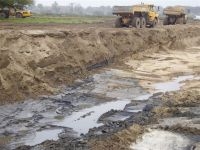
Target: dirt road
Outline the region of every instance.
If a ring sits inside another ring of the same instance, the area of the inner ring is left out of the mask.
[[[0,109],[0,148],[5,149],[56,149],[133,149],[137,150],[166,148],[176,150],[193,149],[198,150],[200,139],[199,133],[200,129],[199,125],[200,91],[200,27],[197,23],[188,25],[179,25],[140,30],[123,28],[119,29],[103,27],[71,29],[50,27],[46,30],[40,29],[26,29],[20,30],[18,26],[14,29],[0,30],[0,101],[2,105]]]

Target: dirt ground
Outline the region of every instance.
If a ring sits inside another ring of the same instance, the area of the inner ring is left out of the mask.
[[[115,18],[111,18],[113,17],[109,18],[103,19],[105,21],[94,23],[77,24],[73,24],[55,23],[44,23],[40,24],[36,23],[22,23],[24,24],[17,23],[19,24],[15,23],[5,22],[0,22],[0,30],[33,30],[31,29],[38,30],[68,30],[68,29],[72,30],[76,30],[92,28],[112,28],[114,26]]]
[[[26,25],[12,25],[0,26],[4,29],[0,31],[0,48],[1,57],[0,76],[0,103],[10,102],[23,99],[29,97],[33,97],[44,94],[51,94],[58,91],[57,86],[64,84],[69,84],[76,78],[84,77],[88,72],[88,70],[107,64],[114,59],[134,53],[148,49],[148,54],[161,48],[164,49],[181,49],[191,45],[195,45],[199,43],[199,37],[200,30],[199,25],[190,25],[192,24],[184,26],[180,25],[164,27],[159,27],[155,29],[147,29],[143,30],[129,29],[128,28],[122,29],[107,28],[103,27],[93,28],[84,29],[84,24],[82,29],[71,30],[69,27],[64,29],[57,25],[55,30],[53,25],[47,28],[39,26],[39,29],[32,28],[32,25],[26,29]],[[6,29],[11,26],[13,29]],[[98,26],[102,26],[99,23]]]
[[[0,110],[0,148],[7,149],[16,144],[13,149],[25,150],[32,149],[50,149],[54,150],[75,149],[92,149],[97,150],[101,149],[116,150],[131,149],[136,150],[153,149],[157,150],[161,147],[174,150],[178,147],[182,150],[187,149],[198,150],[200,141],[200,128],[199,124],[200,112],[200,52],[200,26],[197,21],[186,25],[164,26],[160,25],[156,28],[138,29],[130,28],[116,29],[111,27],[112,19],[105,24],[75,25],[53,24],[49,25],[19,24],[12,24],[2,23],[0,27]],[[29,139],[34,140],[27,135],[46,130],[63,129],[55,141],[47,139],[34,145],[21,144],[18,139]],[[75,120],[62,123],[69,117],[80,113],[82,115],[74,122],[75,126],[89,128],[86,132],[81,131],[80,137],[74,136],[76,127],[66,125]],[[90,123],[89,117],[97,121]],[[62,121],[57,125],[51,123]],[[121,110],[115,110],[118,106]],[[171,142],[170,138],[176,140]],[[80,126],[81,122],[85,124]],[[99,108],[101,113],[98,114]]]

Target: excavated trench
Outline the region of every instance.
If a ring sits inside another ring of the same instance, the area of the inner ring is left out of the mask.
[[[86,134],[87,134],[90,129],[94,128],[94,131],[91,130],[89,134],[96,135],[101,134],[104,130],[100,128],[110,122],[125,122],[133,117],[135,113],[142,112],[148,105],[147,99],[160,92],[175,91],[180,90],[181,86],[183,86],[185,81],[193,80],[198,81],[200,76],[195,77],[194,75],[180,76],[172,79],[171,81],[158,83],[152,85],[152,89],[156,89],[150,93],[140,85],[138,80],[134,78],[132,72],[128,72],[123,70],[106,68],[107,69],[102,69],[101,73],[91,76],[85,80],[78,80],[74,82],[77,84],[71,87],[67,87],[63,93],[55,96],[44,96],[37,100],[30,100],[20,103],[9,105],[0,106],[1,120],[0,134],[11,139],[6,144],[8,148],[15,148],[24,145],[33,146],[41,143],[47,140],[57,140],[64,137],[69,139],[80,138]],[[172,141],[167,141],[170,143],[165,143],[166,138],[178,138],[172,133],[166,131],[166,137],[165,136],[165,131],[161,131],[160,135],[163,135],[163,144],[165,144],[169,147],[173,145]],[[144,135],[144,141],[149,141],[148,137],[157,138],[159,131],[152,132],[153,135]],[[149,143],[143,143],[136,145],[132,145],[137,149],[141,149],[150,146]],[[180,144],[185,141],[182,139],[178,139],[177,144]],[[192,144],[188,142],[184,144],[186,145]],[[161,148],[164,145],[160,145]]]
[[[39,149],[49,149],[41,143],[47,140],[54,140],[61,144],[57,148],[61,148],[62,139],[69,142],[79,138],[78,143],[81,139],[97,137],[106,134],[112,134],[124,129],[131,125],[136,120],[140,123],[144,121],[133,117],[149,109],[149,105],[158,106],[161,102],[154,101],[154,97],[159,96],[166,92],[178,91],[189,82],[199,82],[199,69],[190,63],[197,63],[199,55],[199,48],[190,48],[200,44],[200,28],[196,26],[179,26],[166,28],[139,30],[129,30],[131,29],[116,30],[112,29],[108,31],[104,29],[90,30],[73,32],[67,31],[57,31],[53,32],[45,31],[10,31],[5,35],[3,31],[0,32],[2,41],[0,51],[2,53],[0,61],[4,62],[0,70],[1,98],[2,103],[7,102],[11,102],[28,97],[34,97],[28,100],[0,106],[0,143],[4,149],[13,149],[19,147],[26,149],[34,149],[35,145],[39,144]],[[169,131],[162,131],[156,129],[144,135],[143,141],[138,141],[137,144],[132,144],[130,147],[134,149],[143,149],[147,147],[153,147],[154,143],[149,142],[149,137],[156,138],[160,134],[164,135],[155,143],[161,143],[158,147],[166,146],[168,148],[173,147],[174,141],[170,140],[166,143],[162,141],[171,138],[175,138],[177,146],[184,142],[185,145],[179,149],[184,149],[191,146],[191,137],[184,138],[182,135],[174,134]],[[163,56],[160,51],[168,53],[184,49],[190,47],[188,50],[184,51],[185,55],[193,54],[197,56],[191,60],[182,60],[178,56],[175,58],[153,58],[153,53]],[[167,64],[160,64],[163,68],[158,67],[160,63],[178,60],[180,66],[188,66],[187,70],[166,70]],[[153,66],[158,69],[154,71],[143,68],[141,72],[142,61],[148,59],[156,61]],[[91,72],[93,74],[88,76],[88,71],[109,64],[112,59],[115,65],[110,66],[98,69],[98,73]],[[71,85],[66,86],[62,86],[62,91],[57,91],[56,86],[70,83],[74,81]],[[132,65],[135,56],[140,62],[138,67],[136,63]],[[44,95],[52,92],[59,92],[53,96]],[[125,62],[124,58],[128,58],[129,62]],[[132,57],[126,56],[133,53]],[[195,141],[200,141],[197,136]],[[15,40],[14,44],[10,41]],[[42,94],[43,96],[35,97]],[[121,64],[117,63],[118,60]]]
[[[132,29],[105,29],[103,28],[72,31],[62,30],[61,31],[57,30],[19,30],[15,31],[11,30],[1,30],[0,33],[0,76],[0,101],[2,104],[19,100],[36,97],[39,95],[48,94],[59,92],[57,87],[64,84],[64,85],[72,83],[75,79],[85,77],[94,69],[108,64],[111,62],[118,62],[122,59],[133,54],[142,54],[142,52],[153,53],[160,50],[173,49],[183,49],[187,47],[191,47],[199,44],[199,40],[200,30],[198,25],[189,25],[185,26],[172,26],[153,29],[138,30]]]

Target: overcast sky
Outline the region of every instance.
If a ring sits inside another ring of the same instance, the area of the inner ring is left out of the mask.
[[[50,6],[54,1],[58,1],[56,2],[60,5],[70,5],[68,4],[73,3],[80,4],[85,7],[90,6],[105,6],[122,5],[131,5],[143,2],[146,3],[152,3],[156,5],[162,6],[177,5],[197,6],[200,6],[200,0],[35,0],[36,4],[41,3],[41,4]]]

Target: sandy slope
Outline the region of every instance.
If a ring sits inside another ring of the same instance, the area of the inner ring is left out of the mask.
[[[139,30],[133,29],[113,29],[105,28],[77,30],[76,31],[40,30],[0,30],[0,103],[9,102],[43,94],[52,93],[58,90],[55,88],[59,85],[71,83],[75,78],[83,76],[89,72],[87,71],[106,64],[115,58],[122,58],[131,54],[135,54],[135,57],[143,57],[142,53],[136,54],[147,49],[149,50],[144,53],[152,53],[158,50],[175,49],[182,49],[192,45],[193,46],[200,44],[200,27],[197,25],[188,25],[186,26],[171,26],[163,28]]]

